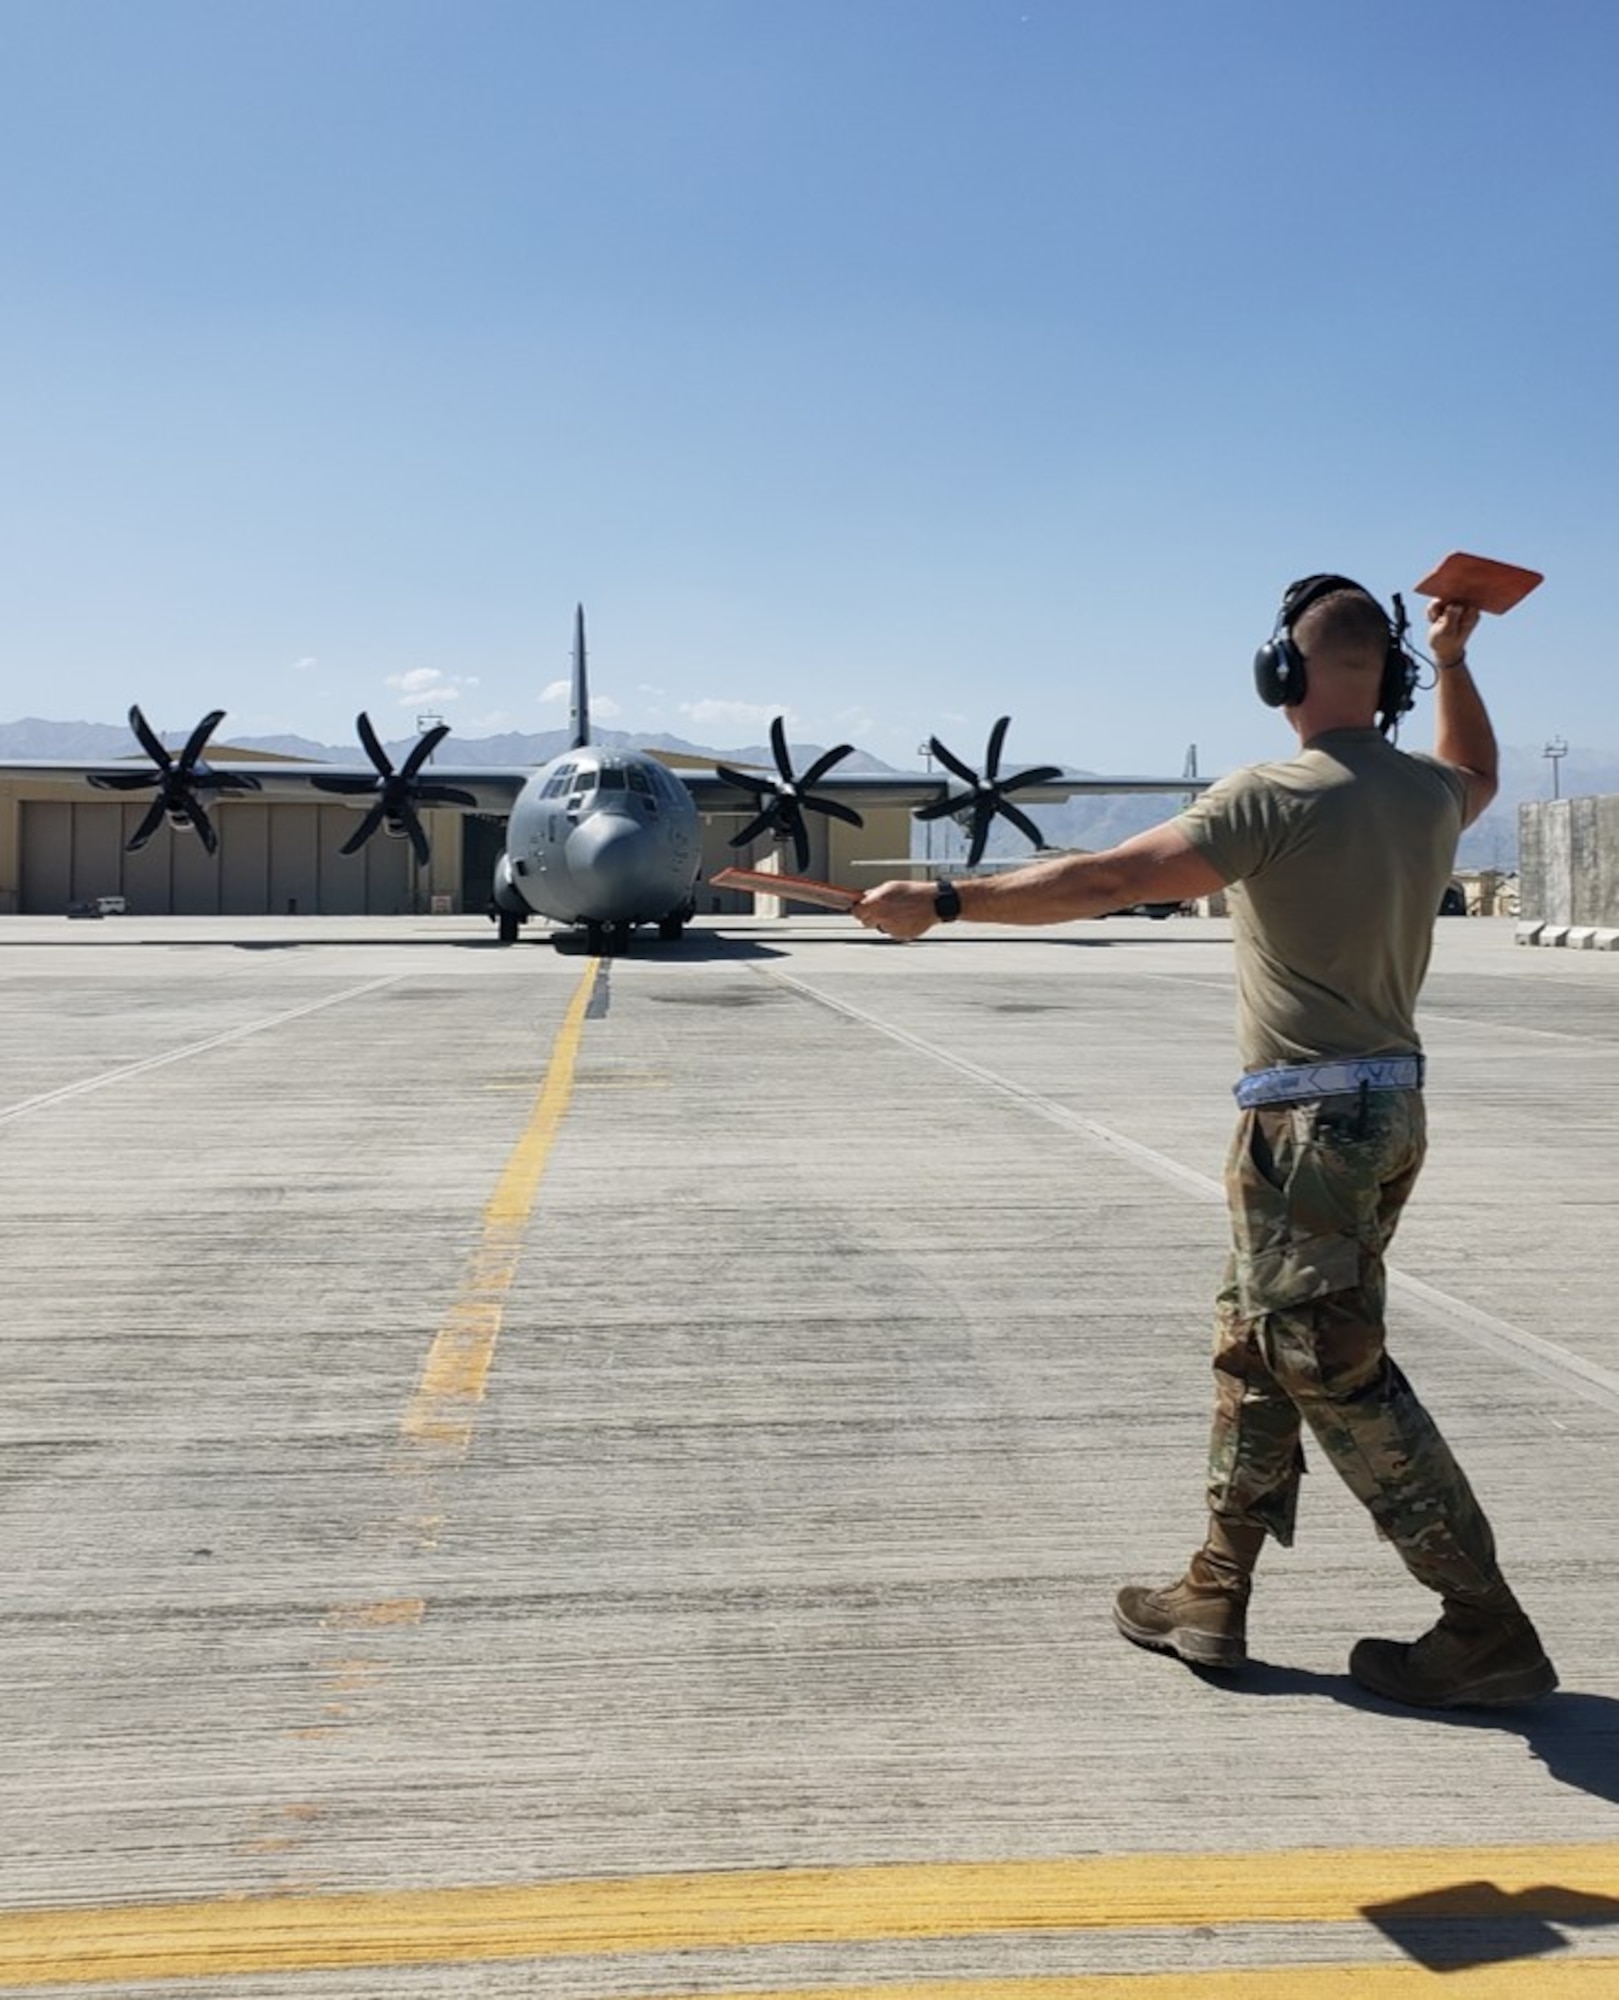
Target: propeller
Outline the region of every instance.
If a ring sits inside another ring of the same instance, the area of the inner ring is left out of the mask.
[[[247,774],[212,771],[201,758],[210,735],[223,719],[225,710],[211,711],[196,725],[177,758],[173,757],[136,705],[129,710],[130,726],[155,768],[149,771],[123,771],[88,774],[88,783],[103,790],[128,791],[156,785],[157,794],[137,829],[124,845],[129,853],[143,848],[166,817],[176,827],[192,826],[211,856],[220,843],[202,802],[202,794],[258,791],[260,781]]]
[[[930,753],[971,788],[967,798],[954,793],[916,809],[914,815],[919,822],[954,815],[970,828],[967,865],[974,868],[980,860],[994,819],[1000,815],[1018,828],[1039,850],[1048,846],[1039,828],[1009,797],[1016,790],[1061,776],[1060,766],[1036,766],[1003,779],[998,776],[1000,756],[1010,718],[1002,716],[992,727],[986,748],[984,773],[981,777],[956,756],[936,737],[929,738]]]
[[[717,764],[716,772],[730,783],[752,795],[761,808],[756,817],[729,842],[734,847],[744,847],[767,829],[775,840],[793,839],[796,867],[802,872],[809,865],[810,849],[805,807],[857,827],[864,825],[862,815],[839,799],[812,796],[812,789],[834,765],[852,753],[852,745],[842,743],[818,757],[801,776],[793,772],[782,718],[773,719],[769,735],[781,781],[755,773],[746,773]]]
[[[420,736],[396,771],[365,712],[356,717],[356,729],[377,775],[337,774],[313,777],[311,783],[318,790],[348,796],[375,795],[375,802],[339,852],[353,855],[384,823],[391,834],[408,836],[419,864],[426,865],[431,851],[419,817],[418,807],[440,804],[474,807],[477,798],[466,790],[421,779],[418,774],[439,743],[451,732],[443,722]]]

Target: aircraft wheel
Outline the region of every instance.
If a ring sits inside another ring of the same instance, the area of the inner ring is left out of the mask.
[[[671,915],[661,919],[658,924],[658,933],[660,940],[667,942],[678,941],[684,930],[684,918],[678,915]]]
[[[511,945],[518,941],[522,920],[519,914],[500,909],[497,915],[497,930],[498,942],[502,945]]]

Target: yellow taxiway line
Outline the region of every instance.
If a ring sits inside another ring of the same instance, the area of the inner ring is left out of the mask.
[[[528,1124],[506,1163],[483,1215],[482,1233],[457,1294],[431,1346],[401,1427],[407,1441],[466,1449],[486,1387],[527,1224],[571,1095],[582,1030],[602,961],[591,958],[559,1029]]]
[[[258,1897],[0,1913],[0,1989],[78,1982],[109,1983],[286,1972],[682,1951],[1244,1925],[1306,1926],[1535,1920],[1619,1925],[1619,1845],[1153,1854],[1049,1860],[720,1871],[436,1889]],[[1270,1971],[1164,1975],[1092,1975],[1060,1981],[985,1979],[814,1988],[815,2000],[983,1995],[1075,2000],[1124,1992],[1139,2000],[1180,1992],[1199,2000],[1270,2000],[1270,1995],[1335,1994],[1342,1968],[1297,1965]],[[1534,1959],[1433,1973],[1412,1964],[1354,1967],[1356,2000],[1443,1990],[1457,2000],[1516,2000],[1545,1990],[1552,1963]],[[1613,1995],[1616,1961],[1565,1960],[1558,1995]]]

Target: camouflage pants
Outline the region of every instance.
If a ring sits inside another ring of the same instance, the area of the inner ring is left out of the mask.
[[[1303,1457],[1300,1425],[1307,1422],[1321,1448],[1418,1580],[1443,1595],[1474,1602],[1497,1600],[1504,1592],[1490,1526],[1442,1435],[1384,1346],[1385,1252],[1426,1151],[1425,1111],[1420,1091],[1387,1091],[1247,1110],[1241,1114],[1225,1170],[1234,1245],[1217,1302],[1213,1364],[1217,1388],[1208,1473],[1210,1510],[1230,1522],[1262,1527],[1284,1545],[1292,1543]]]

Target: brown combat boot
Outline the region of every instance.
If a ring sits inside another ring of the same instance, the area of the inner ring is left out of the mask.
[[[1488,1611],[1446,1599],[1439,1623],[1412,1643],[1365,1638],[1354,1646],[1349,1663],[1351,1675],[1361,1685],[1390,1700],[1423,1707],[1506,1707],[1530,1702],[1549,1694],[1558,1686],[1558,1677],[1533,1625],[1516,1604]]]
[[[1173,1654],[1190,1664],[1228,1670],[1241,1667],[1246,1662],[1246,1613],[1251,1587],[1251,1574],[1264,1540],[1264,1530],[1211,1517],[1208,1539],[1180,1581],[1160,1591],[1133,1585],[1120,1590],[1113,1610],[1117,1627],[1127,1639],[1148,1649]]]

